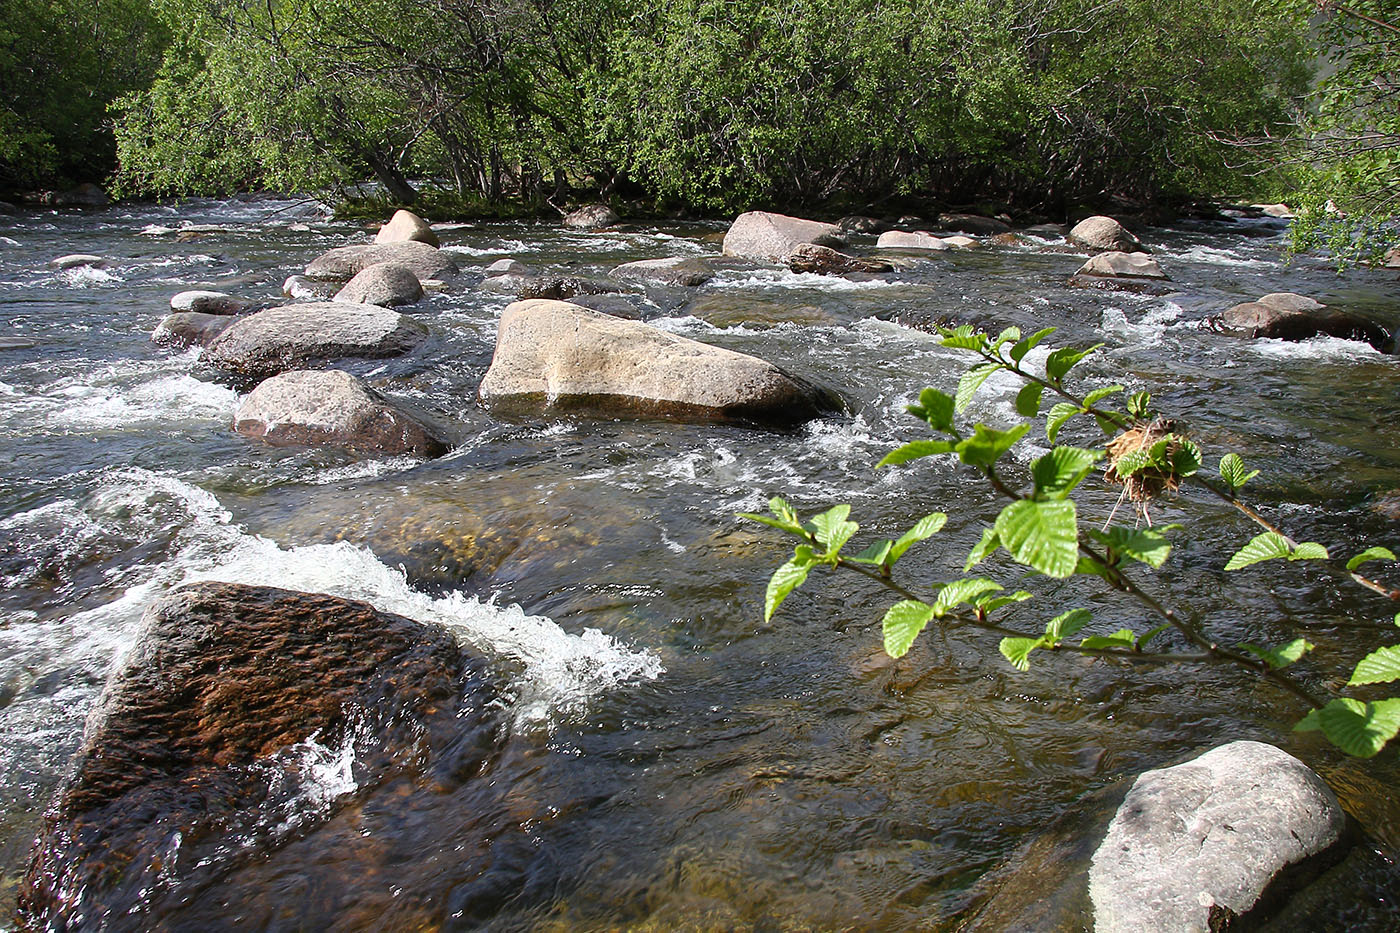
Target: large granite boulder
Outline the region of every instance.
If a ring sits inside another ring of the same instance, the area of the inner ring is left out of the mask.
[[[669,258],[635,261],[619,265],[611,270],[610,276],[654,285],[688,287],[701,285],[714,277],[714,268],[700,257],[673,257]]]
[[[892,249],[938,251],[944,251],[953,247],[942,238],[924,231],[907,231],[893,230],[880,234],[876,244],[877,248],[884,249]]]
[[[1093,256],[1081,266],[1075,275],[1109,278],[1131,278],[1164,280],[1168,278],[1156,261],[1143,255],[1129,252],[1108,251]]]
[[[562,223],[571,229],[590,230],[602,229],[617,224],[620,218],[608,205],[598,203],[582,206],[569,213],[563,218]]]
[[[786,257],[785,262],[793,272],[836,276],[854,273],[864,273],[868,274],[888,272],[893,268],[888,262],[851,256],[826,246],[807,243],[796,246]]]
[[[724,237],[722,251],[726,255],[758,260],[782,261],[799,245],[809,243],[832,247],[840,247],[846,245],[840,230],[836,225],[762,211],[743,213],[734,221]]]
[[[434,750],[458,743],[475,758],[452,763],[457,773],[480,773],[500,741],[502,727],[480,664],[466,657],[448,631],[377,610],[368,604],[326,595],[223,583],[201,583],[178,589],[148,609],[138,639],[112,676],[88,723],[71,776],[56,795],[19,896],[22,926],[38,930],[111,930],[276,928],[278,915],[301,916],[302,879],[322,870],[304,856],[289,858],[299,883],[281,891],[238,892],[230,870],[253,871],[299,845],[349,805],[365,819],[365,792],[415,772]],[[339,790],[316,775],[318,755],[342,754],[350,748],[354,765]],[[346,879],[379,868],[369,847],[339,852]],[[293,928],[326,928],[337,905],[332,901]],[[322,877],[316,890],[337,890]]]
[[[1096,933],[1205,933],[1251,910],[1270,881],[1288,866],[1319,853],[1339,840],[1347,821],[1334,795],[1321,779],[1298,760],[1273,746],[1240,740],[1211,750],[1190,762],[1140,775],[1118,810],[1092,860],[1088,881]]]
[[[369,266],[353,277],[334,297],[333,301],[376,305],[384,307],[394,307],[416,303],[424,296],[423,286],[410,267],[389,261]]]
[[[234,418],[234,430],[244,436],[261,439],[272,445],[320,446],[327,445],[390,455],[407,454],[431,457],[445,453],[448,447],[427,425],[387,400],[354,376],[339,370],[319,371],[300,370],[283,373],[263,381],[241,401]]]
[[[1293,293],[1272,293],[1256,300],[1235,305],[1221,314],[1217,323],[1226,333],[1255,338],[1272,338],[1293,341],[1324,335],[1367,342],[1377,349],[1385,349],[1391,343],[1391,335],[1383,326],[1358,315],[1329,307],[1310,298]]]
[[[405,241],[343,247],[331,250],[311,262],[304,271],[305,276],[312,279],[346,281],[370,266],[378,263],[391,262],[407,266],[421,280],[449,277],[459,272],[458,260],[451,251],[440,250],[428,244],[415,241]]]
[[[615,415],[624,414],[694,420],[732,420],[788,426],[809,420],[834,406],[824,393],[763,360],[671,334],[638,322],[625,320],[558,301],[534,300],[513,303],[501,315],[494,357],[479,390],[484,402],[520,409],[538,409],[546,405]]]
[[[1140,240],[1113,218],[1101,215],[1096,215],[1082,220],[1070,230],[1068,238],[1072,243],[1094,252],[1148,252]]]
[[[157,345],[183,349],[192,345],[207,346],[234,322],[235,318],[228,315],[187,311],[172,313],[163,318],[152,332],[151,339]]]
[[[175,312],[192,312],[211,315],[236,315],[247,309],[253,303],[248,300],[217,291],[199,290],[190,290],[178,293],[171,298],[170,303],[171,310]]]
[[[405,354],[428,336],[424,325],[400,313],[376,306],[335,302],[321,302],[275,307],[238,319],[210,344],[204,357],[211,365],[238,376],[260,380],[287,370],[307,368],[307,364],[348,357],[383,358]]]
[[[439,239],[427,221],[410,211],[400,209],[377,232],[375,242],[381,244],[404,242],[421,242],[437,248],[440,244]]]

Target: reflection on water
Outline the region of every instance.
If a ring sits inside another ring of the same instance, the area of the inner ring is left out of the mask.
[[[1273,742],[1318,767],[1370,834],[1389,847],[1400,841],[1394,757],[1350,762],[1286,725],[1300,713],[1283,696],[1232,670],[1121,671],[1104,663],[1056,655],[1017,675],[982,634],[954,629],[927,633],[899,663],[879,650],[885,594],[855,577],[814,578],[769,626],[760,622],[765,582],[787,547],[777,534],[733,517],[782,494],[805,512],[848,500],[867,534],[893,536],[919,514],[948,511],[949,528],[902,561],[913,581],[954,576],[997,503],[952,463],[873,471],[880,455],[920,433],[902,410],[925,384],[951,386],[964,361],[903,320],[1061,328],[1064,342],[1108,345],[1079,368],[1086,383],[1147,388],[1209,448],[1237,448],[1264,473],[1250,487],[1300,537],[1346,549],[1395,542],[1395,526],[1367,506],[1400,486],[1400,371],[1394,359],[1347,340],[1242,343],[1210,332],[1201,321],[1235,301],[1286,289],[1392,316],[1395,277],[1361,271],[1340,281],[1322,264],[1279,262],[1277,228],[1158,231],[1147,237],[1179,292],[1161,298],[1063,286],[1082,260],[1058,241],[910,258],[877,283],[727,268],[706,287],[648,292],[644,317],[667,330],[766,358],[842,393],[850,411],[783,434],[729,426],[555,419],[496,421],[474,403],[506,296],[455,287],[413,308],[435,338],[407,359],[348,364],[383,392],[410,397],[460,438],[453,455],[431,462],[255,446],[227,430],[237,395],[189,354],[170,355],[147,340],[176,290],[210,286],[265,300],[313,256],[364,233],[277,202],[191,204],[4,218],[0,273],[5,333],[38,344],[0,354],[0,841],[8,904],[43,809],[79,741],[83,718],[152,599],[182,581],[215,578],[341,594],[453,630],[506,685],[510,732],[486,782],[445,787],[411,768],[370,786],[356,782],[351,745],[290,748],[303,804],[267,816],[287,829],[274,849],[228,867],[218,897],[170,909],[172,929],[331,927],[339,929],[915,929],[950,922],[969,904],[975,882],[1077,799],[1122,777],[1239,737]],[[1231,641],[1268,641],[1303,623],[1320,656],[1354,659],[1372,639],[1350,622],[1387,619],[1386,607],[1298,565],[1225,577],[1219,560],[1254,531],[1189,493],[1159,516],[1189,526],[1154,589]],[[624,260],[713,253],[709,227],[570,233],[545,224],[450,225],[443,239],[473,266],[514,255],[538,269],[597,277]],[[1089,605],[1103,631],[1142,626],[1135,609],[1071,580],[1019,610],[1029,626],[1072,605]],[[968,414],[993,425],[1011,421],[1018,385],[991,379]],[[112,260],[94,275],[54,273],[47,260],[78,251]],[[1090,488],[1082,507],[1102,521],[1115,495]],[[1045,448],[1035,431],[1013,458],[1023,465]],[[214,225],[194,239],[176,239],[184,223]],[[1090,444],[1089,426],[1070,426],[1064,440]],[[987,569],[1016,585],[1017,570],[994,560]],[[1330,667],[1303,662],[1320,684]]]

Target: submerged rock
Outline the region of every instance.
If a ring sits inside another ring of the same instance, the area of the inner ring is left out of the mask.
[[[1293,293],[1271,293],[1254,301],[1235,305],[1221,314],[1216,324],[1224,331],[1239,336],[1299,341],[1322,335],[1367,342],[1380,351],[1391,343],[1391,335],[1383,326],[1358,315],[1329,307],[1310,298]]]
[[[569,276],[549,276],[547,277],[527,277],[522,279],[515,290],[515,294],[521,299],[540,299],[567,300],[577,295],[597,295],[621,292],[620,288],[613,283],[590,278]]]
[[[0,337],[0,350],[30,349],[37,346],[37,342],[31,339],[22,337]]]
[[[88,254],[69,254],[49,261],[47,266],[62,271],[75,268],[88,267],[99,269],[104,269],[110,266],[109,261],[102,257]]]
[[[400,313],[377,306],[334,302],[286,305],[237,319],[210,344],[204,359],[217,368],[242,377],[261,379],[292,369],[306,368],[306,364],[348,357],[377,358],[396,356],[407,352],[428,336],[424,325]]]
[[[368,304],[386,307],[395,307],[415,303],[423,297],[424,292],[422,284],[411,268],[402,264],[391,262],[384,262],[369,266],[352,278],[334,297],[334,301]]]
[[[1068,235],[1070,242],[1092,251],[1103,252],[1148,252],[1140,240],[1113,218],[1101,215],[1096,215],[1082,220],[1071,229]]]
[[[265,380],[242,400],[234,417],[234,430],[243,436],[265,440],[268,444],[309,446],[332,445],[355,450],[389,454],[410,454],[431,457],[445,453],[448,447],[428,426],[387,400],[352,375],[338,370],[320,371],[299,371],[286,372]]]
[[[377,232],[375,242],[381,244],[404,242],[421,242],[437,248],[440,244],[438,237],[427,221],[410,211],[400,209]]]
[[[701,285],[714,277],[714,268],[703,259],[696,257],[674,257],[668,258],[636,261],[618,265],[609,272],[613,277],[634,280],[658,285],[688,287]]]
[[[298,793],[326,793],[304,761],[319,749],[350,748],[354,766],[350,792],[423,767],[426,750],[475,735],[474,759],[452,762],[463,777],[484,767],[502,730],[491,705],[495,692],[447,631],[376,610],[366,603],[325,595],[223,583],[200,583],[177,590],[148,609],[140,636],[111,678],[87,725],[71,776],[56,795],[19,897],[24,923],[43,929],[231,929],[240,925],[241,905],[227,901],[230,868],[274,857],[358,796],[339,789],[314,806]],[[348,880],[373,867],[371,850],[342,852],[338,868]],[[255,907],[297,911],[297,886]],[[195,917],[175,920],[191,903],[198,905]]]
[[[844,275],[854,273],[881,273],[891,271],[893,267],[886,261],[860,258],[843,253],[829,247],[813,244],[800,244],[792,250],[785,261],[793,272],[826,275]]]
[[[411,269],[420,280],[449,277],[457,273],[459,269],[458,262],[452,251],[440,250],[428,244],[415,241],[406,241],[343,247],[331,250],[311,262],[304,271],[305,276],[312,279],[347,281],[370,266],[385,262],[401,264]]]
[[[783,261],[797,246],[808,243],[839,248],[846,244],[840,230],[836,225],[762,211],[743,213],[732,223],[723,240],[723,254],[758,260]]]
[[[579,409],[611,415],[631,415],[792,425],[807,421],[834,407],[821,391],[789,375],[767,361],[671,334],[638,322],[624,320],[563,302],[535,300],[512,303],[501,315],[494,357],[479,390],[483,402],[523,409],[550,407]]]
[[[170,299],[170,308],[176,312],[193,312],[211,315],[236,315],[247,309],[253,303],[248,300],[216,291],[190,290],[178,293]]]
[[[495,261],[484,268],[483,272],[487,278],[506,275],[524,276],[530,273],[529,267],[515,259],[503,258]]]
[[[152,340],[157,345],[182,348],[194,345],[207,346],[234,322],[234,316],[191,311],[172,313],[163,318],[150,335]]]
[[[582,206],[566,215],[561,222],[566,226],[572,229],[592,230],[605,228],[617,224],[620,218],[608,205],[597,203]]]

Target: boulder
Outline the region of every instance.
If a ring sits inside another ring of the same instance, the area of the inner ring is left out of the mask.
[[[1111,251],[1100,253],[1092,257],[1081,266],[1076,275],[1115,278],[1124,277],[1131,278],[1164,279],[1168,278],[1157,262],[1143,255],[1126,252]]]
[[[379,230],[375,239],[376,244],[383,244],[405,242],[420,242],[435,247],[440,245],[438,237],[426,221],[411,211],[400,209]]]
[[[890,224],[882,219],[859,215],[852,215],[839,219],[837,226],[842,234],[854,233],[878,235],[890,229]]]
[[[1273,204],[1260,204],[1252,205],[1253,208],[1266,216],[1279,219],[1293,219],[1295,215],[1293,211],[1285,204],[1281,203]]]
[[[1383,260],[1383,268],[1400,269],[1400,247],[1394,247],[1385,256]]]
[[[1298,760],[1275,747],[1256,742],[1238,741],[1214,749],[1187,763],[1141,774],[1120,806],[1092,860],[1088,878],[1096,933],[1174,933],[1215,930],[1250,910],[1271,880],[1288,866],[1321,852],[1340,839],[1347,821],[1334,795],[1322,780]]]
[[[976,240],[971,237],[960,235],[954,235],[941,238],[943,242],[951,248],[958,249],[971,249],[978,248],[981,244]]]
[[[1082,220],[1071,229],[1068,236],[1069,241],[1093,252],[1148,252],[1140,240],[1112,217],[1097,215]]]
[[[501,315],[494,357],[480,387],[480,398],[489,403],[528,410],[548,406],[592,411],[613,416],[624,414],[708,421],[740,421],[791,426],[811,419],[834,407],[824,393],[760,359],[674,335],[639,322],[624,320],[559,301],[532,300],[513,303]]]
[[[530,270],[526,265],[514,259],[508,258],[502,258],[493,262],[483,270],[486,278],[505,275],[514,275],[521,276],[529,274]]]
[[[245,310],[252,304],[249,300],[214,291],[191,290],[178,293],[170,299],[170,308],[176,312],[192,312],[210,315],[236,315]]]
[[[646,315],[646,301],[641,295],[611,294],[577,295],[569,299],[570,303],[587,309],[601,312],[612,316],[641,321]]]
[[[921,231],[889,231],[880,235],[877,241],[877,248],[886,249],[897,249],[939,251],[950,249],[950,245],[941,238],[933,234]]]
[[[536,299],[567,300],[578,295],[595,295],[621,292],[620,288],[612,283],[593,279],[570,276],[551,276],[547,277],[524,277],[515,293],[520,299]]]
[[[55,206],[100,207],[110,205],[110,198],[103,188],[93,183],[85,183],[67,191],[56,193],[51,200]]]
[[[961,213],[945,213],[938,216],[937,223],[940,230],[967,234],[987,236],[1011,232],[1011,226],[1000,219],[978,215]]]
[[[840,230],[836,225],[760,211],[743,213],[733,222],[724,237],[722,250],[725,255],[759,260],[782,261],[799,245],[807,243],[833,247],[845,246]]]
[[[100,269],[106,268],[111,264],[103,257],[87,254],[70,254],[48,261],[49,266],[60,271],[82,267],[90,267]]]
[[[235,316],[185,311],[171,313],[161,320],[151,334],[152,341],[158,345],[179,348],[184,348],[192,345],[207,346],[234,322]]]
[[[309,889],[299,885],[279,894],[263,889],[264,904],[241,899],[228,876],[278,859],[283,848],[294,850],[278,869],[301,881],[321,869],[294,848],[347,807],[362,808],[367,794],[396,780],[410,780],[428,757],[460,746],[456,783],[488,766],[503,733],[493,689],[448,631],[377,610],[366,603],[321,594],[215,582],[183,586],[147,609],[138,639],[114,671],[88,722],[74,766],[50,808],[18,897],[24,928],[116,930],[275,928],[300,913],[294,901]],[[316,769],[331,766],[342,748],[352,748],[354,772],[347,788],[317,782]],[[373,850],[344,850],[344,879],[379,869]],[[295,927],[326,928],[334,917],[335,899],[330,904]],[[310,890],[334,883],[324,874]]]
[[[619,222],[620,218],[609,206],[599,203],[582,206],[571,212],[563,218],[562,223],[571,229],[592,230],[613,226]]]
[[[416,241],[401,242],[343,247],[332,250],[312,261],[304,271],[305,276],[312,279],[346,281],[370,266],[386,261],[408,266],[420,280],[449,277],[458,271],[458,263],[453,253]]]
[[[29,338],[4,336],[6,337],[0,337],[0,350],[32,349],[37,346],[37,342]]]
[[[826,246],[807,244],[800,244],[791,251],[785,261],[792,271],[798,273],[811,273],[823,275],[844,275],[852,273],[879,273],[891,271],[892,267],[888,262],[855,257],[838,251]]]
[[[241,377],[260,380],[287,370],[306,368],[308,364],[348,357],[381,358],[404,354],[426,338],[428,332],[422,324],[402,314],[379,306],[333,302],[321,302],[274,307],[236,320],[210,344],[204,358],[215,367]]]
[[[284,296],[299,300],[318,300],[329,299],[338,289],[335,282],[311,279],[301,275],[292,275],[285,280],[282,287],[282,292]]]
[[[1297,341],[1323,335],[1367,342],[1380,351],[1391,343],[1391,335],[1384,327],[1359,315],[1326,306],[1312,299],[1292,293],[1272,293],[1252,302],[1238,304],[1221,313],[1217,323],[1221,330],[1239,336]]]
[[[714,268],[703,259],[696,257],[675,257],[669,258],[636,261],[619,265],[611,270],[610,275],[616,278],[628,279],[656,285],[689,287],[701,285],[714,277]]]
[[[333,301],[378,305],[384,307],[393,307],[415,303],[423,297],[424,291],[419,279],[409,267],[398,263],[384,262],[371,265],[356,275],[334,296]]]
[[[261,439],[272,445],[320,446],[325,445],[392,455],[407,454],[431,457],[447,452],[448,446],[418,419],[390,403],[355,377],[339,370],[319,371],[298,370],[280,374],[263,381],[241,401],[234,418],[234,431],[244,436]]]

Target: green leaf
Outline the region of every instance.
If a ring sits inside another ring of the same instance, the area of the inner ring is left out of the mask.
[[[800,526],[800,520],[798,514],[789,503],[779,497],[774,497],[769,500],[769,507],[771,512],[781,520]]]
[[[1100,562],[1092,558],[1085,556],[1079,556],[1076,565],[1074,572],[1077,575],[1092,575],[1100,577],[1106,580],[1109,580],[1108,568]]]
[[[1383,559],[1395,561],[1397,557],[1392,551],[1383,547],[1371,547],[1350,559],[1345,566],[1348,571],[1353,571],[1358,567],[1371,560]]]
[[[944,440],[922,440],[907,443],[889,453],[877,464],[877,469],[890,465],[900,465],[919,458],[952,452],[956,448],[952,442]]]
[[[892,545],[890,560],[891,565],[898,560],[913,544],[926,539],[940,531],[946,522],[947,518],[946,513],[936,512],[922,517]]]
[[[1042,383],[1028,383],[1017,394],[1015,405],[1017,411],[1022,417],[1033,418],[1038,414],[1043,390]]]
[[[1314,645],[1301,638],[1273,648],[1264,648],[1250,644],[1241,644],[1239,647],[1263,661],[1272,669],[1281,669],[1297,661],[1305,654],[1313,649]]]
[[[1121,455],[1114,464],[1114,470],[1120,478],[1125,479],[1155,465],[1153,458],[1149,450],[1134,450]]]
[[[1001,585],[989,579],[980,577],[962,579],[950,582],[940,589],[933,603],[935,614],[940,617],[962,603],[970,602],[983,595],[1004,589]]]
[[[1059,432],[1065,423],[1072,417],[1081,413],[1082,409],[1076,404],[1065,402],[1061,402],[1053,405],[1047,416],[1046,427],[1046,437],[1053,444]]]
[[[1229,453],[1220,460],[1219,471],[1221,477],[1233,490],[1237,490],[1254,477],[1258,475],[1258,470],[1246,472],[1245,464],[1238,454]]]
[[[1088,529],[1087,534],[1092,538],[1108,546],[1114,553],[1125,556],[1157,569],[1163,565],[1169,554],[1172,546],[1170,541],[1160,532],[1174,526],[1158,529],[1136,529],[1119,526],[1113,526],[1104,531]]]
[[[1084,407],[1092,406],[1104,398],[1123,391],[1125,387],[1116,384],[1095,389],[1088,393],[1084,399]]]
[[[1360,685],[1392,682],[1400,679],[1400,646],[1386,646],[1373,651],[1358,663],[1351,678],[1348,682],[1349,685]]]
[[[1101,343],[1082,350],[1065,347],[1052,351],[1046,358],[1046,376],[1051,382],[1059,383],[1068,372],[1080,361],[1105,345]]]
[[[883,565],[890,553],[894,543],[889,540],[884,540],[873,543],[856,555],[845,558],[855,563],[874,565]]]
[[[1081,647],[1098,650],[1111,649],[1133,649],[1136,644],[1136,635],[1130,629],[1121,629],[1111,635],[1100,635],[1090,636],[1081,641]]]
[[[1004,637],[999,644],[1000,653],[1018,670],[1023,672],[1029,670],[1029,654],[1037,648],[1042,647],[1043,643],[1040,638]]]
[[[1044,641],[1047,647],[1053,647],[1063,640],[1081,630],[1093,620],[1088,609],[1076,608],[1061,614],[1050,621],[1045,627]]]
[[[1158,635],[1166,631],[1172,627],[1170,623],[1164,623],[1155,627],[1142,635],[1137,642],[1137,647],[1140,650],[1149,642]]]
[[[1365,703],[1351,698],[1336,698],[1320,710],[1314,710],[1294,728],[1300,731],[1320,728],[1328,739],[1348,754],[1364,758],[1374,757],[1400,730],[1400,699],[1394,698]]]
[[[736,516],[757,522],[806,538],[806,530],[799,525],[787,522],[767,516],[751,513],[736,513]]]
[[[1004,431],[989,427],[980,423],[974,426],[974,435],[959,442],[956,449],[962,462],[979,467],[990,467],[1029,430],[1029,424],[1023,423]]]
[[[1032,463],[1032,476],[1035,486],[1035,493],[1038,498],[1062,499],[1066,497],[1084,478],[1103,455],[1102,451],[1065,446],[1055,448]]]
[[[950,434],[954,428],[955,399],[946,393],[927,386],[921,391],[919,399],[919,408],[923,410],[921,415],[934,430]]]
[[[984,560],[1000,546],[1000,541],[994,528],[985,528],[978,544],[971,550],[963,568],[965,573],[971,570],[971,568]],[[1400,615],[1397,615],[1397,625],[1400,625]]]
[[[1329,560],[1329,553],[1325,546],[1315,542],[1302,542],[1297,545],[1288,556],[1289,561],[1302,560]]]
[[[1023,590],[1012,593],[998,596],[986,594],[972,601],[977,609],[984,613],[990,613],[1007,605],[1023,602],[1032,598],[1032,593]]]
[[[791,592],[805,581],[812,565],[807,562],[800,562],[794,559],[780,566],[773,574],[768,584],[765,599],[765,612],[764,621],[769,622],[776,611]]]
[[[1287,557],[1290,552],[1287,542],[1281,535],[1273,532],[1265,532],[1258,535],[1232,556],[1225,566],[1226,571],[1236,570],[1262,561]]]
[[[1021,332],[1019,328],[1013,325],[1006,328],[992,341],[992,346],[993,352],[1009,342],[1021,340]]]
[[[1005,507],[997,517],[994,527],[998,538],[1016,560],[1052,577],[1063,578],[1073,574],[1078,564],[1077,516],[1074,502],[1070,500],[1039,501],[1019,500]]]
[[[891,658],[899,658],[906,654],[917,637],[924,629],[934,614],[934,608],[920,601],[905,600],[892,605],[884,617],[882,626],[885,651]]]
[[[818,542],[826,547],[828,556],[837,553],[858,530],[858,524],[846,520],[851,508],[846,504],[838,504],[822,514],[813,517],[810,523]]]
[[[979,351],[988,346],[988,339],[986,335],[975,331],[971,325],[961,325],[955,329],[943,329],[944,338],[942,342],[942,346],[955,349],[963,349]]]
[[[1140,391],[1129,396],[1126,405],[1129,416],[1138,420],[1145,420],[1150,412],[1150,393],[1146,391]]]
[[[1019,341],[1009,352],[1010,357],[1015,363],[1019,364],[1029,350],[1033,348],[1058,328],[1052,327],[1047,327]]]
[[[960,377],[955,400],[955,411],[960,412],[967,408],[976,392],[991,375],[1004,367],[1001,363],[987,362],[971,367]]]
[[[1176,448],[1169,454],[1171,470],[1179,477],[1186,477],[1195,474],[1200,468],[1203,462],[1203,453],[1198,445],[1189,439],[1178,435],[1169,435],[1177,441]]]

